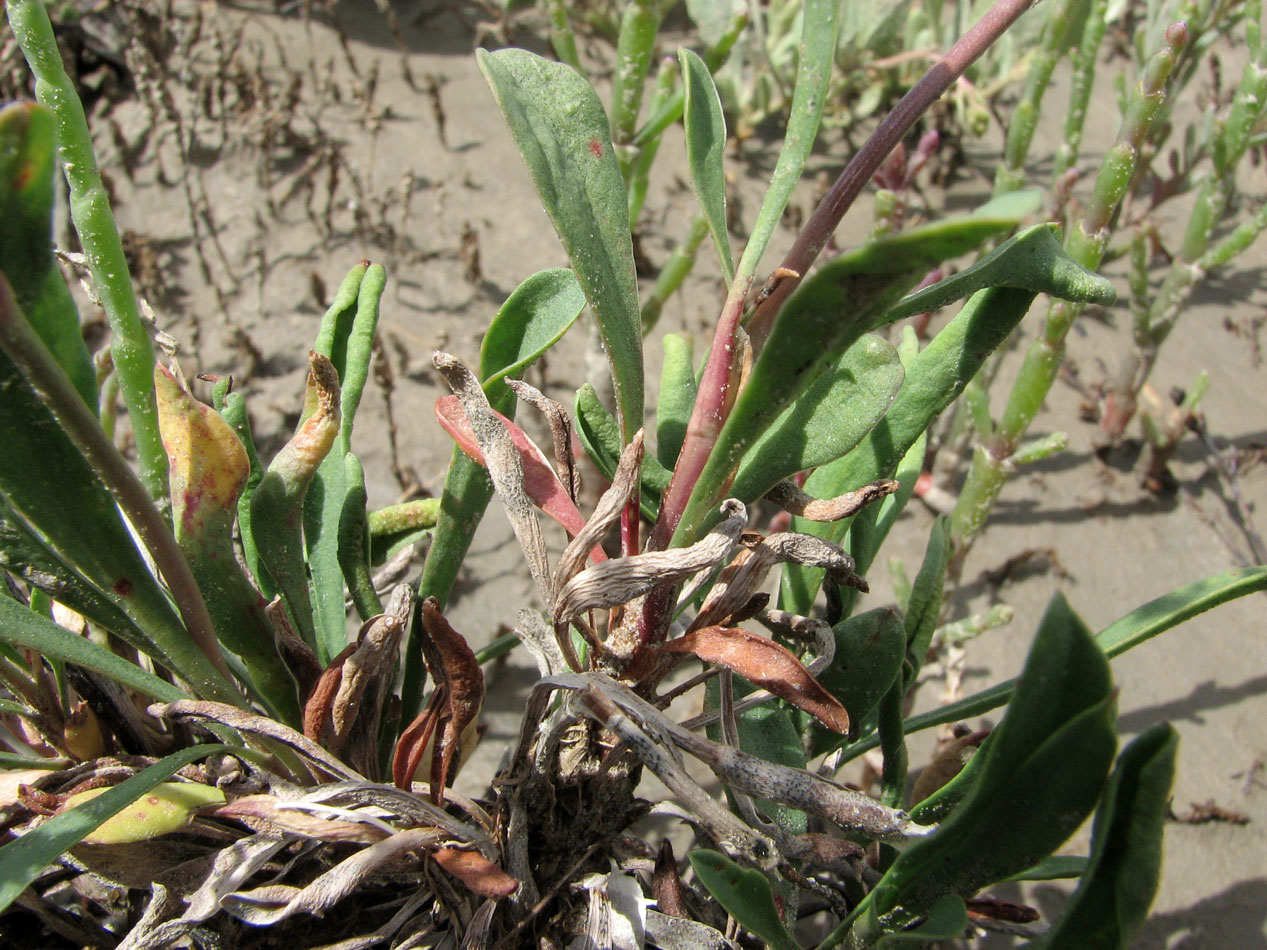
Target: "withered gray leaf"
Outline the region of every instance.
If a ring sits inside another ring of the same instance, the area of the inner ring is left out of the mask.
[[[561,480],[566,487],[573,502],[577,500],[580,490],[580,473],[575,463],[571,444],[572,422],[566,410],[560,403],[544,395],[540,390],[524,381],[504,378],[504,382],[522,399],[546,415],[552,438],[552,449]]]
[[[896,491],[900,484],[890,478],[871,483],[853,491],[828,499],[816,499],[806,493],[793,482],[785,480],[778,483],[766,493],[765,498],[784,510],[809,520],[820,522],[832,522],[854,515],[867,505]]]
[[[567,622],[587,610],[612,607],[624,604],[657,587],[675,583],[697,572],[714,567],[729,557],[747,521],[747,511],[743,503],[729,498],[720,506],[725,518],[708,535],[690,547],[651,552],[612,559],[590,567],[578,574],[563,588],[555,602],[554,619],[556,623]]]

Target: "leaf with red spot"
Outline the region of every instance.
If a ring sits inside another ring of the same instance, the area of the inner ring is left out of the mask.
[[[243,660],[253,684],[267,700],[276,717],[295,725],[300,715],[296,684],[277,651],[275,632],[265,613],[265,602],[238,565],[231,534],[239,500],[250,473],[249,455],[232,427],[211,407],[195,399],[171,371],[159,365],[154,373],[159,429],[168,460],[169,489],[176,537],[202,592],[220,642]]]
[[[712,626],[700,629],[664,644],[661,649],[671,653],[695,655],[702,660],[727,667],[746,679],[814,716],[830,729],[842,734],[848,732],[849,716],[842,704],[824,689],[799,660],[783,646],[767,638],[742,629]]]

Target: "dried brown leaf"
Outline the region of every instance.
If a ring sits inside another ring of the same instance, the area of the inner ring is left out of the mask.
[[[662,841],[655,863],[651,883],[651,891],[657,907],[661,913],[677,917],[689,917],[685,899],[685,891],[679,873],[671,841],[667,838]]]
[[[445,848],[439,848],[430,855],[444,870],[461,881],[466,888],[476,895],[488,898],[504,898],[510,896],[519,887],[519,882],[499,867],[476,852]]]
[[[834,522],[853,515],[867,505],[896,491],[900,484],[891,478],[874,482],[856,490],[828,499],[814,499],[792,481],[781,481],[766,493],[765,498],[784,510],[801,517],[818,522]]]
[[[207,813],[215,817],[236,820],[261,833],[266,833],[275,837],[286,833],[319,840],[373,843],[387,836],[381,829],[369,824],[319,817],[294,808],[287,808],[286,803],[274,796],[261,794],[241,797]]]
[[[244,892],[231,893],[222,898],[221,905],[230,914],[254,926],[271,926],[300,912],[323,916],[334,904],[365,886],[384,865],[399,865],[412,852],[425,852],[443,840],[447,834],[433,829],[413,829],[400,832],[352,855],[302,889],[284,885],[271,885]]]
[[[600,498],[593,513],[581,531],[577,533],[562,554],[554,580],[555,597],[584,567],[590,550],[599,543],[610,527],[619,520],[623,511],[639,486],[639,479],[644,450],[643,430],[639,429],[623,451],[611,485]]]
[[[151,704],[148,708],[150,715],[160,718],[170,718],[180,721],[205,721],[217,723],[242,732],[275,740],[290,746],[334,776],[363,781],[364,777],[337,759],[316,743],[300,733],[269,718],[244,711],[235,707],[210,701],[182,700],[176,702]]]
[[[577,500],[580,490],[580,474],[575,462],[572,449],[572,423],[567,411],[560,403],[545,396],[540,390],[524,381],[504,378],[504,382],[522,399],[546,415],[552,438],[552,447],[557,469],[573,503]]]
[[[846,734],[849,726],[849,716],[842,704],[826,690],[788,649],[767,638],[739,628],[725,628],[713,626],[693,631],[662,645],[661,649],[667,652],[692,654],[707,662],[719,664],[814,716],[829,728],[841,734]]]

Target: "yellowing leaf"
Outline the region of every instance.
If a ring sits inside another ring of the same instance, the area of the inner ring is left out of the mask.
[[[81,840],[90,844],[121,844],[147,840],[179,830],[189,822],[195,812],[205,807],[224,804],[226,800],[222,790],[195,783],[162,783],[106,820]],[[65,812],[110,790],[103,787],[88,790],[69,796],[61,810]]]

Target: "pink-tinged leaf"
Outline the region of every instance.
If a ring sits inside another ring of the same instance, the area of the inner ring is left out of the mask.
[[[842,704],[823,688],[799,660],[783,646],[767,638],[742,629],[710,626],[692,632],[664,644],[661,649],[665,652],[694,655],[706,662],[722,665],[817,718],[827,727],[841,734],[848,733],[849,716]]]
[[[155,392],[160,432],[169,463],[169,475],[174,521],[178,538],[203,538],[210,534],[229,531],[236,513],[236,506],[250,472],[248,456],[236,433],[214,409],[198,401],[167,368],[160,365],[154,371]]]
[[[516,424],[497,412],[497,417],[504,423],[520,456],[524,477],[524,490],[534,503],[555,520],[572,536],[577,535],[587,522],[571,499],[567,489],[559,479],[541,450]],[[474,434],[457,398],[453,396],[445,396],[437,400],[435,411],[438,421],[466,455],[481,465],[486,464]],[[605,554],[597,544],[591,551],[591,558],[596,561],[606,560]]]
[[[508,897],[518,888],[520,882],[476,852],[442,848],[430,854],[444,870],[459,880],[469,890],[478,896],[496,899]]]

